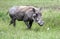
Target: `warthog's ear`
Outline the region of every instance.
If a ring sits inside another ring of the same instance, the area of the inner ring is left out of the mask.
[[[42,10],[42,7],[40,7],[39,10]]]
[[[35,10],[36,9],[32,8],[33,12],[35,12]]]
[[[39,10],[40,13],[42,13],[43,9],[43,7],[40,7]]]

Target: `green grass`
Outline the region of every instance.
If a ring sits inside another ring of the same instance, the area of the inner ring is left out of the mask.
[[[9,25],[9,21],[12,19],[9,18],[9,14],[8,16],[7,13],[8,9],[12,6],[19,5],[30,5],[38,7],[48,7],[55,6],[53,7],[58,6],[60,6],[60,0],[0,0],[0,39],[60,39],[60,11],[58,10],[50,9],[50,8],[46,10],[43,10],[42,14],[43,18],[43,19],[45,22],[44,26],[42,26],[42,27],[38,25],[38,24],[34,22],[31,29],[30,30],[26,28],[26,26],[24,22],[22,21],[16,21],[16,27],[13,27],[13,25]],[[49,29],[49,30],[46,29],[50,28]]]

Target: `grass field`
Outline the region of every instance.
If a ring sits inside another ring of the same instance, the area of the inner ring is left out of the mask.
[[[60,7],[60,0],[0,0],[0,39],[60,39],[60,10],[59,9],[52,9],[52,8],[44,9],[42,12],[43,19],[45,23],[43,27],[42,25],[42,27],[38,25],[38,24],[34,22],[31,29],[29,31],[26,27],[26,26],[23,21],[16,21],[16,27],[12,27],[14,26],[12,25],[9,26],[9,21],[12,19],[10,19],[8,14],[7,16],[7,12],[8,10],[11,6],[22,5],[30,5],[38,7],[52,7],[53,5],[53,8],[56,7],[56,8]],[[49,28],[49,29],[48,30],[48,28]]]

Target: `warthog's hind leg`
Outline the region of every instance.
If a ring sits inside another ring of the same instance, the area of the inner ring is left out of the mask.
[[[9,26],[10,25],[14,22],[12,20],[11,19]]]
[[[9,25],[13,24],[14,28],[16,25],[16,19],[13,19],[11,20]]]

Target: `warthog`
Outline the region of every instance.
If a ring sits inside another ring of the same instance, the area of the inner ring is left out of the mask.
[[[40,9],[32,6],[14,6],[10,8],[8,12],[11,19],[10,24],[13,24],[15,27],[16,23],[16,20],[20,21],[24,21],[28,28],[29,30],[31,28],[33,21],[37,22],[41,27],[44,23],[42,20],[42,12],[41,14]]]

